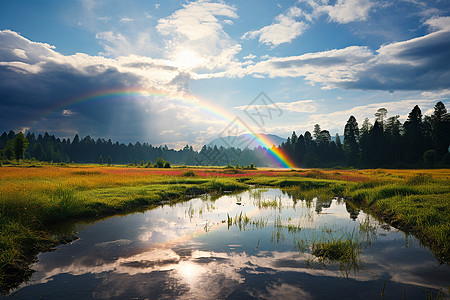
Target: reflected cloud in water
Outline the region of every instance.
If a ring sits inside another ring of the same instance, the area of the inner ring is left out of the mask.
[[[317,199],[311,202],[299,201],[295,204],[290,197],[273,188],[258,193],[246,192],[238,196],[225,196],[215,200],[194,199],[171,206],[165,206],[143,213],[108,219],[83,228],[79,233],[81,239],[69,245],[62,245],[54,252],[41,254],[31,282],[22,286],[14,295],[25,298],[31,295],[46,294],[48,299],[57,298],[70,282],[70,287],[81,287],[76,297],[106,299],[134,297],[193,299],[241,298],[280,299],[317,298],[351,294],[355,296],[365,296],[378,299],[385,279],[390,277],[386,293],[401,297],[406,289],[410,300],[426,288],[438,290],[449,285],[450,271],[447,265],[440,266],[428,249],[422,247],[418,241],[409,237],[407,248],[404,234],[377,222],[362,212],[356,213],[340,200],[330,199],[317,210]],[[356,232],[362,237],[366,234],[361,228],[373,230],[374,237],[361,242],[364,246],[360,253],[361,269],[343,273],[338,262],[318,260],[307,247],[301,252],[296,244],[301,239],[317,239],[334,235]],[[236,223],[229,227],[227,217],[248,216],[248,224],[240,230]],[[258,201],[274,201],[282,202],[276,207],[259,208]],[[276,244],[271,237],[276,230],[283,232],[284,239]],[[255,225],[258,219],[267,219],[267,225]]]

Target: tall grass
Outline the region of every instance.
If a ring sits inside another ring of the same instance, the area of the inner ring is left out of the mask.
[[[360,261],[359,256],[361,249],[361,242],[356,241],[352,238],[341,236],[340,238],[334,238],[321,240],[313,243],[311,247],[311,253],[315,256],[319,258],[323,261],[329,260],[339,262],[341,271],[343,271],[347,274],[351,270],[356,270],[360,269]]]
[[[182,176],[182,172],[174,173],[171,169],[166,172],[134,168],[74,166],[68,167],[44,166],[40,168],[1,167],[0,175],[0,290],[6,292],[21,282],[12,277],[25,279],[30,275],[28,267],[39,251],[48,250],[60,237],[52,237],[46,229],[49,224],[81,218],[91,218],[129,211],[148,205],[153,205],[166,200],[179,200],[186,196],[205,194],[219,194],[225,191],[233,191],[247,189],[248,185],[238,182],[233,178],[223,178],[217,177],[188,179]],[[14,276],[12,270],[22,270],[19,276]]]
[[[174,201],[190,196],[207,193],[218,195],[224,192],[244,190],[254,185],[280,187],[296,199],[305,200],[316,198],[327,199],[337,196],[351,199],[355,206],[362,206],[395,226],[412,232],[433,249],[441,261],[450,263],[450,169],[432,170],[301,170],[289,172],[281,170],[240,170],[236,174],[217,169],[210,169],[202,167],[164,170],[156,169],[76,165],[54,166],[56,165],[17,166],[5,165],[0,170],[0,287],[4,290],[14,286],[5,274],[20,266],[28,266],[35,254],[43,249],[48,249],[52,243],[49,233],[46,229],[49,224],[77,218],[90,218],[124,212],[169,200]],[[340,246],[346,247],[346,242]]]
[[[357,204],[367,208],[380,218],[394,226],[414,234],[434,251],[437,257],[441,262],[450,263],[450,183],[447,176],[443,176],[444,170],[426,170],[427,173],[416,171],[412,174],[404,175],[404,171],[393,171],[403,175],[401,179],[396,184],[390,183],[381,184],[370,188],[366,188],[359,184],[350,187],[346,192],[347,197]]]

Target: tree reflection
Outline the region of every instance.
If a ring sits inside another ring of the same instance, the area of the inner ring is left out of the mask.
[[[351,205],[349,203],[345,202],[345,207],[347,211],[350,215],[350,218],[355,221],[357,220],[360,210],[355,208]]]

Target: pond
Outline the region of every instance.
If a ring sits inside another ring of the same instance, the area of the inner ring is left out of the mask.
[[[413,237],[393,228],[354,208],[342,199],[316,198],[305,200],[278,189],[254,189],[235,195],[227,195],[214,199],[206,195],[202,197],[124,216],[116,216],[90,224],[75,224],[79,239],[70,244],[59,246],[56,251],[40,254],[31,280],[12,293],[6,298],[29,299],[277,299],[302,299],[353,298],[380,299],[383,295],[387,299],[425,299],[438,296],[449,297],[450,269],[448,265],[440,265],[431,252]]]

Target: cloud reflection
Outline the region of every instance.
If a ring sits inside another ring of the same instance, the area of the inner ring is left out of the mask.
[[[294,209],[290,198],[282,195],[279,190],[270,190],[260,196],[264,199],[273,199],[274,195],[281,197],[282,209],[258,209],[254,214],[257,199],[249,191],[240,195],[241,205],[237,206],[235,196],[228,196],[213,200],[204,201],[196,199],[170,206],[161,207],[143,214],[136,214],[125,217],[121,222],[110,221],[112,227],[104,226],[115,239],[103,241],[95,240],[103,233],[94,231],[104,223],[99,222],[88,231],[94,238],[86,236],[72,245],[61,246],[59,251],[42,255],[34,267],[36,271],[29,286],[23,289],[45,289],[45,284],[54,284],[63,276],[73,276],[73,279],[95,276],[90,282],[95,298],[127,297],[133,294],[190,299],[237,297],[276,298],[311,298],[314,294],[305,280],[326,281],[342,287],[367,284],[372,287],[389,275],[391,284],[437,289],[448,284],[445,279],[449,273],[449,266],[438,266],[433,256],[414,239],[408,238],[409,248],[405,247],[404,234],[392,229],[388,231],[375,227],[382,235],[370,242],[361,255],[363,270],[348,273],[345,279],[338,263],[321,264],[308,251],[302,252],[295,247],[295,238],[301,238],[304,233],[312,232],[314,223],[319,231],[325,225],[344,228],[351,231],[366,219],[367,215],[361,212],[356,221],[352,220],[343,202],[333,200],[317,214],[314,201],[307,205],[299,201]],[[285,230],[286,240],[278,244],[269,242],[275,223],[268,224],[266,228],[250,228],[241,232],[237,227],[227,228],[222,221],[229,214],[234,215],[241,211],[257,217],[265,216],[271,220],[282,215],[284,224],[302,223],[301,230],[292,234]],[[133,234],[125,224],[138,224],[138,229]],[[205,223],[215,224],[207,233],[203,228]],[[252,239],[259,236],[258,249]],[[378,225],[372,219],[370,225]]]

